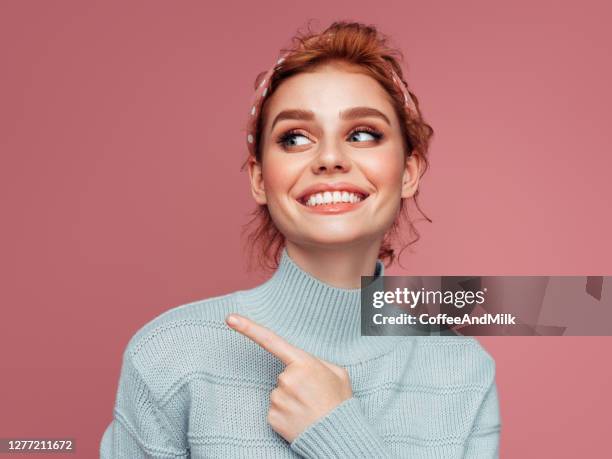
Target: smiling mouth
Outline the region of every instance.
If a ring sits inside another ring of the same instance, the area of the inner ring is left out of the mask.
[[[339,213],[349,211],[357,208],[364,201],[368,198],[368,194],[351,191],[335,190],[333,191],[328,191],[313,193],[296,200],[305,207],[316,213]]]

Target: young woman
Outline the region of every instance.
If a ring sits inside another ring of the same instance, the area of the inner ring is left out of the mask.
[[[125,351],[113,419],[101,439],[102,458],[174,458],[293,457],[322,458],[383,457],[432,458],[497,457],[500,427],[494,361],[472,337],[442,337],[360,336],[360,276],[383,276],[384,264],[394,261],[393,239],[409,199],[417,198],[419,181],[427,166],[427,148],[433,131],[422,118],[415,95],[407,89],[395,52],[376,28],[357,23],[337,22],[321,33],[302,34],[269,71],[259,76],[247,131],[248,169],[253,197],[258,205],[251,245],[262,263],[271,262],[275,270],[269,280],[254,288],[173,308],[145,325],[131,339]]]

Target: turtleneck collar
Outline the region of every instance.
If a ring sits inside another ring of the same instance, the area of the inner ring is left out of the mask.
[[[361,289],[348,289],[335,287],[319,280],[299,267],[290,257],[285,248],[282,252],[279,266],[270,279],[253,289],[239,292],[242,314],[256,322],[269,328],[292,344],[321,358],[340,364],[346,364],[372,358],[390,351],[401,337],[391,336],[361,336],[360,312],[361,304]],[[377,260],[374,276],[378,279],[384,275],[384,266],[381,261]]]

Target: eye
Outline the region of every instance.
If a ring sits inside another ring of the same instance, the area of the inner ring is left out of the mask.
[[[297,131],[292,130],[285,133],[278,139],[277,143],[283,147],[287,147],[302,146],[308,144],[305,142],[301,142],[295,140],[300,138],[309,140],[307,136]]]
[[[377,130],[367,127],[361,127],[352,131],[349,138],[353,137],[357,137],[357,134],[366,134],[365,138],[363,138],[363,141],[371,141],[378,142],[383,136],[383,134]],[[362,142],[357,141],[360,143]]]

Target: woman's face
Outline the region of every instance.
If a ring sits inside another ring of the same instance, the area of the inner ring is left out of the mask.
[[[376,80],[345,64],[334,63],[318,67],[314,72],[297,74],[284,81],[267,102],[267,115],[262,138],[263,164],[252,162],[249,168],[253,195],[258,204],[266,204],[275,224],[288,240],[297,244],[324,246],[334,245],[348,247],[370,242],[379,244],[396,217],[402,198],[410,197],[416,192],[419,176],[419,160],[416,154],[406,160],[399,122],[387,94]]]

